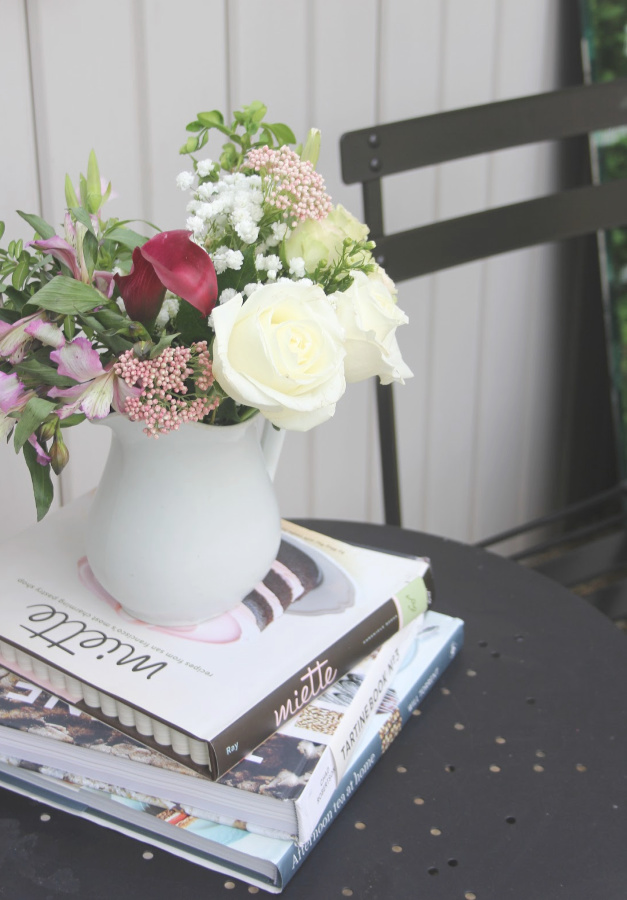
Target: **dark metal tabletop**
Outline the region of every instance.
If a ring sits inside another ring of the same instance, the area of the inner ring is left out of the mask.
[[[357,900],[438,900],[626,900],[627,888],[627,637],[583,600],[541,576],[485,552],[439,538],[393,528],[318,520],[304,523],[348,541],[431,556],[436,583],[436,608],[466,620],[466,642],[463,650],[352,799],[283,892],[286,900],[353,897]],[[144,896],[156,900],[182,896],[237,899],[258,890],[153,848],[147,860],[144,844],[17,795],[0,790],[0,896],[28,900],[126,898]]]

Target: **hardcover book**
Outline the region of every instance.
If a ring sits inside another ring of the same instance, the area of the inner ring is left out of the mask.
[[[427,615],[426,627],[411,640],[382,703],[365,726],[358,746],[309,839],[300,844],[194,816],[182,804],[174,804],[166,809],[145,799],[134,799],[70,783],[57,776],[52,777],[46,768],[12,757],[0,762],[0,783],[8,788],[109,827],[212,869],[276,893],[286,885],[383,754],[458,652],[463,642],[463,624],[461,620],[430,611]],[[416,741],[420,739],[419,726],[416,722]]]
[[[277,561],[262,583],[234,611],[189,629],[154,626],[132,619],[95,581],[85,557],[84,536],[89,500],[87,496],[59,510],[0,548],[0,663],[57,694],[100,719],[216,779],[246,755],[362,659],[426,610],[433,592],[428,560],[357,548],[287,522]]]
[[[190,815],[232,825],[246,823],[246,827],[290,840],[308,840],[359,743],[365,725],[381,704],[389,706],[395,702],[390,684],[418,630],[425,629],[425,635],[437,627],[435,614],[427,612],[423,618],[406,627],[314,700],[217,781],[210,780],[153,749],[144,746],[127,735],[8,671],[0,675],[0,755],[38,766],[40,772],[83,786],[99,788],[168,809],[173,805],[172,797]]]

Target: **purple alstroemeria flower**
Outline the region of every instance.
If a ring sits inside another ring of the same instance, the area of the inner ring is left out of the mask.
[[[34,392],[26,390],[23,384],[19,379],[16,373],[6,374],[0,370],[0,411],[5,414],[23,407],[30,397],[34,396]]]
[[[60,348],[65,342],[65,338],[60,328],[54,324],[46,320],[44,311],[20,319],[11,325],[0,320],[0,357],[6,357],[10,363],[15,365],[23,360],[27,354],[30,345],[35,339],[46,345]]]
[[[108,415],[112,406],[118,412],[124,413],[125,403],[129,396],[138,396],[141,392],[139,388],[131,387],[113,371],[113,363],[104,368],[99,355],[87,338],[78,337],[58,350],[53,351],[50,355],[51,360],[56,363],[58,374],[77,380],[78,384],[66,389],[53,388],[47,393],[50,398],[63,398],[71,401],[58,410],[58,414],[62,419],[80,410],[90,419],[101,419]]]
[[[66,240],[55,235],[45,240],[39,240],[30,242],[29,246],[33,246],[50,255],[61,262],[68,268],[75,279],[88,283],[89,279],[86,267],[82,265],[75,247]],[[113,274],[103,270],[95,270],[92,279],[93,285],[108,299],[112,297],[114,286]]]
[[[144,324],[151,324],[158,315],[167,290],[187,301],[205,316],[210,314],[216,302],[218,293],[216,272],[208,253],[192,241],[189,232],[184,230],[161,232],[141,246],[134,249],[132,257],[133,265],[128,276],[115,275],[115,280],[130,318]]]
[[[0,439],[7,436],[16,423],[16,417],[26,404],[36,394],[31,390],[27,390],[15,373],[7,374],[0,371]],[[50,457],[40,445],[35,434],[32,434],[27,441],[36,449],[38,464],[45,465],[50,462]]]

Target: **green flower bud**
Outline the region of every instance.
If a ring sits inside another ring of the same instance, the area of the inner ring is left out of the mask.
[[[52,443],[50,452],[52,469],[58,476],[69,462],[69,452],[59,430],[59,432]]]

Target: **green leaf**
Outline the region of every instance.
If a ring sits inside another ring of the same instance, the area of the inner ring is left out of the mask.
[[[166,348],[170,346],[174,339],[181,336],[177,333],[162,336],[158,343],[154,345],[149,354],[149,359],[154,359],[162,353]]]
[[[259,136],[259,140],[257,143],[261,146],[267,145],[272,147],[274,143],[274,139],[272,134],[265,126]]]
[[[61,388],[71,387],[77,383],[74,379],[66,376],[59,375],[56,368],[46,364],[35,358],[31,358],[16,366],[17,373],[22,380],[26,383],[30,382],[55,386]]]
[[[187,141],[185,145],[185,152],[190,153],[194,152],[198,147],[198,138],[192,135]]]
[[[270,124],[266,123],[267,128],[272,131],[280,145],[296,143],[296,138],[293,132],[287,125],[280,123]]]
[[[24,446],[29,438],[55,408],[56,404],[38,397],[33,397],[27,403],[22,412],[14,432],[14,446],[17,453]]]
[[[21,317],[21,312],[18,310],[12,310],[5,307],[0,307],[0,320],[11,325],[18,321]]]
[[[98,252],[98,240],[92,232],[86,232],[83,239],[83,258],[84,258],[90,280],[96,267]]]
[[[66,204],[68,208],[79,207],[79,201],[75,191],[74,187],[70,178],[69,174],[66,174],[65,179],[65,194]]]
[[[95,308],[103,305],[106,301],[102,294],[91,286],[66,276],[58,275],[45,285],[28,301],[27,306],[33,306],[63,315],[72,315],[91,312]]]
[[[11,286],[7,286],[4,290],[4,292],[10,300],[14,307],[21,312],[26,303],[29,298],[24,292],[17,290]]]
[[[4,234],[5,228],[5,223],[2,221],[0,221],[0,240]]]
[[[103,324],[94,316],[79,314],[80,318],[88,337],[92,339],[94,335],[97,335],[99,341],[109,349],[113,353],[118,355],[132,348],[133,344],[125,338],[115,334],[111,334],[107,329],[103,330]]]
[[[120,227],[116,227],[109,231],[105,235],[107,240],[115,241],[131,250],[143,245],[148,239],[148,238],[130,229]]]
[[[255,122],[260,124],[267,112],[267,106],[260,101],[254,101],[244,108],[244,112]]]
[[[60,420],[60,424],[61,428],[65,428],[74,426],[79,424],[83,422],[86,418],[85,414],[81,413],[75,413]]]
[[[12,275],[11,281],[14,288],[18,290],[22,287],[29,271],[29,259],[22,258],[16,267]]]
[[[204,127],[202,123],[198,121],[195,121],[190,123],[186,126],[186,130],[190,132],[196,132],[201,131]]]
[[[100,208],[102,200],[101,183],[99,169],[95,153],[92,149],[89,155],[87,173],[87,209],[89,213],[93,214],[97,213]]]
[[[79,206],[80,207],[73,207],[71,211],[75,218],[82,224],[93,234],[93,226],[89,214],[83,208]]]
[[[43,240],[47,239],[55,235],[55,229],[38,216],[33,214],[29,214],[18,210],[18,214],[40,235]]]
[[[36,451],[30,444],[26,443],[23,448],[23,452],[26,463],[30,472],[37,512],[37,520],[39,521],[45,516],[49,509],[53,499],[54,491],[50,474],[50,465],[40,465],[37,461],[37,455]]]
[[[174,321],[175,330],[179,333],[181,342],[186,345],[189,345],[195,341],[200,341],[204,340],[211,341],[213,334],[204,316],[188,302],[181,300],[178,312]]]
[[[87,207],[87,183],[85,177],[81,174],[79,177],[79,187],[81,206],[83,207]]]
[[[73,340],[75,335],[76,325],[75,321],[72,316],[68,315],[64,318],[63,327],[66,339],[69,341]]]
[[[200,124],[206,127],[219,127],[224,125],[224,119],[222,113],[216,109],[208,112],[202,112],[197,114],[197,119]]]

